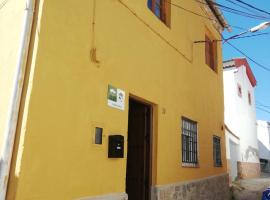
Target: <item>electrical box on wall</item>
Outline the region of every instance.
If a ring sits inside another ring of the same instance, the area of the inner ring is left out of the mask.
[[[111,158],[123,158],[124,156],[124,136],[120,135],[111,135],[109,136],[108,149],[108,157]]]

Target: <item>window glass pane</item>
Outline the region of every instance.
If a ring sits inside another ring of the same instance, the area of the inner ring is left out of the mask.
[[[155,11],[154,11],[156,16],[159,18],[161,17],[161,1],[163,0],[155,0],[155,5],[156,3],[155,7]]]
[[[147,5],[150,10],[152,10],[152,0],[148,0]]]
[[[221,155],[221,151],[220,138],[216,136],[214,136],[213,139],[213,152],[214,164],[217,168],[218,167],[222,166]]]
[[[157,17],[165,24],[169,27],[170,21],[170,10],[171,12],[170,0],[147,0],[147,6],[154,14]]]

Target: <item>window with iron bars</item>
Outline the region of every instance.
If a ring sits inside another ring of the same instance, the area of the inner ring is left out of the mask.
[[[197,122],[191,120],[184,117],[182,117],[182,163],[185,164],[189,164],[193,166],[196,166],[198,163],[198,156],[197,129]]]
[[[221,152],[220,137],[216,136],[213,136],[213,154],[214,162],[214,166],[219,167],[223,166],[222,165]]]

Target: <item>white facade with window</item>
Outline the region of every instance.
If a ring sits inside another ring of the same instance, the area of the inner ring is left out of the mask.
[[[224,78],[224,93],[225,115],[226,148],[226,156],[230,163],[229,169],[231,170],[231,177],[233,181],[238,173],[238,169],[237,162],[244,163],[259,163],[258,150],[257,134],[256,121],[256,113],[254,93],[254,89],[256,85],[256,80],[252,72],[250,67],[247,62],[245,58],[238,58],[228,61],[224,62],[224,70],[223,74]]]

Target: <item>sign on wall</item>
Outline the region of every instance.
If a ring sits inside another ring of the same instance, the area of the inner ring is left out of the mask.
[[[114,87],[110,85],[108,87],[108,93],[107,97],[108,101],[108,106],[122,110],[126,109],[125,108],[125,92],[122,90]]]

